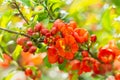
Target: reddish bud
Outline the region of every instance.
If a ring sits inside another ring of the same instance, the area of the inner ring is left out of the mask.
[[[26,52],[30,49],[29,48],[25,46],[23,46],[23,51]]]
[[[36,32],[39,32],[43,27],[42,23],[37,23],[34,28],[35,33]]]
[[[31,47],[33,45],[32,41],[27,41],[26,45],[29,47]]]
[[[96,36],[94,33],[93,36],[92,34],[90,38],[91,42],[96,42],[97,37]]]
[[[55,27],[54,26],[51,30],[51,34],[53,35],[57,33],[57,28]]]
[[[61,64],[63,63],[64,59],[61,57],[58,58],[58,63]]]
[[[51,33],[47,32],[49,33],[45,33],[47,34],[44,36],[49,37],[51,36]]]
[[[44,40],[45,45],[46,44],[48,43],[48,39],[46,37]]]
[[[84,50],[85,51],[81,51],[83,52],[81,53],[83,57],[88,57],[89,55],[88,56],[88,51]]]
[[[34,32],[32,28],[28,28],[27,33],[27,34],[32,36],[32,35]]]
[[[77,26],[77,23],[74,21],[70,21],[68,25],[70,26],[68,27],[72,27],[74,30]]]
[[[78,60],[73,60],[70,62],[70,66],[72,70],[78,70],[80,67],[80,61]]]
[[[18,38],[16,42],[18,43],[16,44],[23,45],[25,41],[24,40],[23,38]]]
[[[40,31],[42,35],[46,35],[49,31],[48,29],[41,29],[41,31]]]
[[[26,76],[31,76],[33,73],[31,69],[29,68],[28,67],[25,71]]]
[[[37,47],[35,46],[31,46],[29,50],[30,53],[34,53],[37,49]]]

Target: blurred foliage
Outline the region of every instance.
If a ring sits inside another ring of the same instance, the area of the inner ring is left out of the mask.
[[[60,18],[67,22],[71,20],[75,20],[80,28],[81,27],[88,29],[86,30],[89,30],[90,34],[94,34],[93,33],[97,35],[97,43],[94,49],[96,49],[94,51],[100,47],[108,43],[109,40],[114,39],[115,39],[119,46],[120,44],[120,0],[16,0],[17,3],[21,11],[30,24],[28,26],[25,22],[21,16],[19,12],[13,2],[15,1],[13,0],[0,0],[0,27],[6,28],[12,30],[20,32],[26,32],[26,29],[29,27],[33,27],[37,22],[41,22],[44,23],[50,30],[53,21]],[[19,56],[21,49],[17,44],[16,46],[16,40],[19,35],[12,34],[7,32],[3,31],[0,30],[0,60],[2,60],[2,52],[6,52],[10,54],[15,57],[13,57],[16,61]],[[83,75],[79,78],[82,78],[81,80],[101,80],[103,79],[98,79],[98,77],[91,79],[90,73],[89,75],[83,74]],[[51,67],[52,65],[51,66],[48,62],[47,56],[44,60],[47,67]],[[44,46],[41,46],[43,47],[39,50],[37,51],[43,52],[46,50]],[[12,74],[10,74],[3,80],[10,80],[7,78],[10,78]],[[42,77],[43,79],[41,80],[48,80],[46,76],[43,75]],[[64,64],[62,64],[58,66],[61,67],[59,68],[63,69]],[[83,79],[83,77],[82,76],[87,76],[89,77],[84,77],[87,79]],[[4,47],[4,51],[3,49]]]

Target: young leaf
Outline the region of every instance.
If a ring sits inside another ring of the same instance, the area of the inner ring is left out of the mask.
[[[6,27],[9,22],[11,19],[13,15],[12,11],[8,10],[8,11],[4,13],[0,19],[0,26],[5,27]]]
[[[13,78],[14,72],[11,73],[10,73],[3,79],[6,80],[11,80],[12,76]]]
[[[3,54],[1,48],[0,49],[0,62],[3,61]]]
[[[47,50],[46,45],[45,45],[41,43],[37,45],[38,49],[39,47],[38,52],[46,52]]]
[[[0,34],[0,43],[1,43],[3,36],[3,34]]]
[[[102,23],[102,27],[107,31],[111,31],[112,30],[110,17],[110,9],[108,8],[103,14],[101,22]]]
[[[13,59],[16,60],[17,60],[20,54],[22,48],[20,47],[22,46],[17,45],[12,55]]]
[[[48,60],[48,56],[47,55],[44,59],[45,64],[49,69],[51,66],[51,65]]]
[[[66,65],[67,61],[65,61],[61,64],[58,65],[60,66],[58,66],[60,70],[64,70]]]

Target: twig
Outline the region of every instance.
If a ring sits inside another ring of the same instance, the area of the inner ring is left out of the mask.
[[[2,30],[6,31],[10,33],[21,35],[25,36],[26,37],[31,38],[29,35],[22,33],[10,30],[3,28],[0,27],[0,30]]]
[[[29,26],[29,23],[26,18],[25,18],[18,5],[16,2],[16,0],[13,1],[15,2],[13,2],[15,5],[21,16],[25,21]]]
[[[53,21],[53,18],[50,12],[46,6],[44,6],[44,7],[48,13],[48,14]]]
[[[44,2],[39,0],[39,3],[42,4],[43,4],[43,5],[46,10],[47,11],[50,18],[51,19],[53,20],[53,17],[50,12],[47,6],[45,5],[43,3]]]

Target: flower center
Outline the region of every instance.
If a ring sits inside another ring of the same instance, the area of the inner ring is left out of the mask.
[[[71,52],[71,50],[70,46],[66,45],[65,47],[65,51],[70,52]]]

